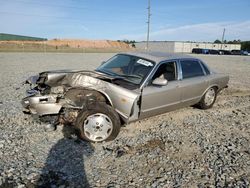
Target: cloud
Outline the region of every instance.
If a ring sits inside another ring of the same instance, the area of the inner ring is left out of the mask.
[[[225,38],[227,40],[239,39],[244,40],[250,40],[249,32],[250,34],[250,20],[247,21],[239,22],[220,22],[206,23],[186,25],[175,27],[169,26],[161,29],[155,30],[152,29],[150,33],[150,40],[155,40],[178,41],[213,41],[217,39],[221,39],[223,30],[224,27],[226,29]],[[139,41],[142,40],[146,40],[146,33],[142,33],[138,34],[128,34],[120,36],[119,38]]]
[[[122,14],[117,18],[113,16],[100,14],[96,11],[90,11],[91,8],[82,9],[82,4],[88,4],[70,1],[64,1],[54,0],[52,5],[52,0],[45,0],[41,3],[34,1],[14,0],[16,1],[2,1],[0,8],[0,33],[7,33],[50,38],[95,38],[119,39],[142,40],[146,40],[146,36],[147,26],[145,22],[137,19],[142,15],[138,13],[135,15],[131,14],[130,16]],[[250,20],[237,22],[233,21],[223,22],[215,22],[184,25],[177,26],[170,23],[170,25],[163,25],[165,20],[158,19],[152,22],[150,36],[150,40],[166,40],[189,41],[213,41],[217,39],[221,39],[223,28],[226,28],[225,40],[232,40],[237,39],[246,40],[250,40]],[[190,5],[190,8],[184,5],[179,8],[187,8],[192,9],[196,7],[196,5]],[[165,15],[167,13],[164,6],[159,8]],[[126,17],[125,22],[119,21]],[[195,17],[192,21],[198,21]],[[79,4],[81,7],[77,8]],[[178,5],[171,5],[174,7]]]
[[[72,10],[67,10],[60,6],[46,6],[46,4],[28,3],[23,3],[26,1],[16,1],[12,2],[6,1],[1,4],[0,11],[1,33],[19,34],[21,35],[36,36],[48,38],[73,36],[71,35],[75,33],[77,34],[89,31],[89,28],[82,24],[80,20],[75,19],[71,17]]]

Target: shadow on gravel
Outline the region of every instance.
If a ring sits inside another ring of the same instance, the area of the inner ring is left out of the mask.
[[[91,146],[89,142],[85,142],[77,139],[72,136],[75,135],[75,131],[69,126],[63,126],[62,131],[64,135],[64,138],[58,141],[52,148],[47,158],[46,163],[43,169],[40,177],[35,186],[40,188],[59,187],[90,187],[88,183],[85,171],[84,164],[84,156],[88,157],[88,156],[92,155],[93,151],[93,147]]]

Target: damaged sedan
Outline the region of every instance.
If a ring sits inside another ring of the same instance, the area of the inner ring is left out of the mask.
[[[53,71],[43,72],[36,76],[32,76],[25,82],[32,87],[27,92],[27,96],[22,101],[25,113],[34,114],[40,117],[54,117],[53,125],[62,124],[69,124],[73,126],[78,130],[80,138],[93,142],[97,142],[113,140],[118,135],[121,125],[134,121],[188,106],[194,105],[202,109],[207,109],[212,107],[216,99],[218,92],[227,86],[229,79],[227,75],[211,71],[205,63],[200,60],[187,55],[153,52],[128,52],[124,53],[119,53],[105,62],[94,71]]]

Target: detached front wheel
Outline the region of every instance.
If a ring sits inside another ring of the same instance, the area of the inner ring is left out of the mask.
[[[104,103],[97,103],[92,105],[87,109],[83,109],[79,114],[76,121],[76,125],[78,130],[79,130],[79,134],[80,138],[88,141],[95,142],[108,141],[112,140],[116,138],[120,130],[120,119],[116,111],[110,106]]]

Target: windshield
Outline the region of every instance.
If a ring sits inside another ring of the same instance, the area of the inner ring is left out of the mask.
[[[138,57],[130,55],[120,54],[118,54],[110,59],[98,68],[97,67],[97,71],[122,79],[135,84],[141,84],[141,83],[146,77],[152,69],[154,65],[154,62]]]

